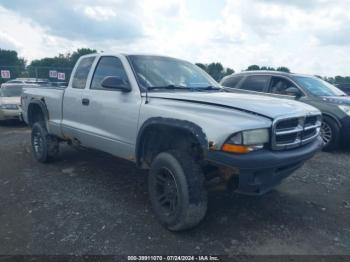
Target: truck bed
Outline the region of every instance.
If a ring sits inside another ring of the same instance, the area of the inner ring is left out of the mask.
[[[23,118],[26,123],[28,123],[28,117],[27,115],[29,102],[34,99],[42,101],[46,105],[49,116],[48,117],[48,124],[49,132],[54,134],[61,135],[60,124],[62,120],[62,105],[65,88],[63,87],[41,86],[43,87],[29,88],[24,88],[22,95]]]

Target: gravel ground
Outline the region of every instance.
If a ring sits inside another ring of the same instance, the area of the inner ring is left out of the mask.
[[[248,254],[350,254],[350,149],[332,153],[319,153],[275,190],[261,197],[251,197],[233,194],[221,193],[211,193],[207,217],[198,227],[188,232],[176,233],[168,232],[159,225],[150,209],[147,190],[146,173],[135,168],[132,164],[103,153],[86,150],[76,150],[66,146],[62,148],[60,156],[55,162],[46,165],[35,162],[30,154],[30,129],[15,122],[0,123],[0,254],[116,254],[120,255],[191,254],[219,255]]]

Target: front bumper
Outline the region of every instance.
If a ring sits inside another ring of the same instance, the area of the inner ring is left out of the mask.
[[[297,169],[302,166],[304,162],[312,157],[322,148],[323,144],[322,140],[319,136],[315,141],[299,148],[283,151],[260,150],[243,155],[238,155],[216,151],[211,151],[208,153],[207,160],[219,166],[234,167],[239,169],[239,173],[237,187],[238,185],[237,191],[246,194],[260,195],[270,190],[281,182],[285,178],[292,174]]]
[[[20,109],[15,109],[11,110],[7,109],[0,109],[0,120],[18,119],[20,119],[22,118],[22,114]]]

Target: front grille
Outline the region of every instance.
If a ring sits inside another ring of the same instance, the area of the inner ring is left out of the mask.
[[[307,139],[313,137],[315,134],[316,136],[317,130],[315,129],[311,129],[309,130],[305,130],[303,133],[303,139]]]
[[[291,143],[295,141],[298,137],[298,134],[297,133],[294,133],[290,134],[280,135],[276,137],[276,141],[278,144],[282,144]]]
[[[283,119],[277,119],[274,123],[272,129],[272,149],[277,150],[284,150],[299,147],[310,142],[314,141],[320,133],[321,119],[321,115],[313,115],[309,116],[305,116]]]
[[[288,120],[278,122],[276,126],[276,129],[284,129],[293,128],[298,125],[299,121],[298,118],[292,118],[290,119],[286,119]]]
[[[306,118],[305,121],[305,126],[315,125],[317,123],[318,117],[316,116],[310,116]]]

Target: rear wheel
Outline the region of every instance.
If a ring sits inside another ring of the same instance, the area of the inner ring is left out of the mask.
[[[168,229],[174,231],[181,231],[196,226],[205,216],[207,208],[207,197],[206,190],[204,186],[204,176],[199,166],[188,153],[173,150],[161,153],[153,160],[149,176],[149,190],[150,200],[154,211],[161,223]]]
[[[32,128],[31,141],[33,154],[36,160],[40,162],[45,163],[51,160],[55,157],[56,157],[59,151],[59,142],[57,138],[49,134],[48,133],[47,128],[46,130],[45,122],[40,121],[35,123],[34,124]]]
[[[331,151],[336,149],[339,145],[339,128],[337,124],[332,118],[325,116],[324,115],[323,120],[321,127],[321,136],[323,140],[324,144],[324,146],[323,150],[326,151]]]

